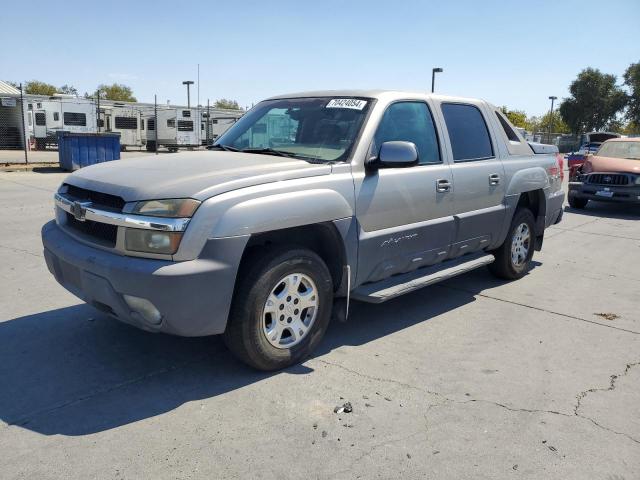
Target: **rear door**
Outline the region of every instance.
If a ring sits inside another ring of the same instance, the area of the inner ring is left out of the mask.
[[[454,188],[453,197],[453,212],[456,222],[455,234],[450,257],[455,257],[467,253],[480,250],[490,245],[501,230],[505,214],[504,197],[505,193],[503,165],[497,154],[497,148],[491,135],[482,103],[441,102],[441,111],[447,131],[452,159],[452,171]]]

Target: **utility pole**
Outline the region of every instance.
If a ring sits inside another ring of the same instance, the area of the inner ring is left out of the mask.
[[[187,86],[187,105],[189,109],[190,107],[190,85],[193,85],[194,83],[194,82],[189,80],[187,81],[183,81],[182,84]]]
[[[22,131],[23,135],[22,136],[22,140],[24,143],[24,150],[25,164],[28,164],[28,153],[27,155],[28,142],[25,123],[24,106],[23,86],[21,82],[19,87],[20,91],[20,103],[21,117]]]
[[[550,115],[549,122],[548,143],[551,143],[551,137],[553,125],[553,119],[554,101],[558,98],[555,96],[550,96],[548,97],[551,101]]]
[[[443,69],[439,67],[437,67],[432,69],[432,76],[431,93],[434,93],[435,79],[435,74],[443,72]]]

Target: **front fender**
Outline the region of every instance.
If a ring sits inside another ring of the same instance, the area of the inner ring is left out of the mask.
[[[353,210],[344,197],[335,191],[327,189],[314,189],[305,191],[275,194],[251,199],[238,203],[225,211],[215,224],[211,233],[211,237],[225,237],[252,234],[335,220],[353,216]]]
[[[192,219],[173,260],[181,261],[196,258],[200,253],[207,239],[241,236],[335,220],[354,216],[353,209],[345,196],[339,191],[316,185],[306,185],[295,191],[267,191],[275,186],[271,184],[226,193],[209,199],[202,204]],[[344,182],[345,195],[349,193],[353,187],[352,182]]]

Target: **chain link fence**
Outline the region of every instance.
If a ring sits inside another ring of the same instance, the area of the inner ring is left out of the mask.
[[[93,97],[88,98],[58,94],[51,96],[28,95],[23,93],[21,85],[16,88],[3,83],[0,86],[0,164],[38,163],[57,163],[58,132],[85,133],[115,133],[119,135],[121,150],[125,152],[146,152],[158,154],[184,149],[197,150],[213,144],[215,140],[244,114],[244,110],[228,110],[211,107],[209,99],[206,105],[191,106],[135,102],[121,102]]]

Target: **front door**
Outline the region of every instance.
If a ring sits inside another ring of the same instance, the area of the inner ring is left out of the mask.
[[[492,244],[494,237],[501,231],[505,214],[504,197],[505,193],[504,180],[504,168],[500,159],[496,157],[496,149],[492,142],[482,110],[482,105],[477,105],[462,103],[442,103],[441,108],[450,143],[453,160],[451,167],[455,186],[453,197],[453,213],[456,220],[456,232],[450,255],[454,257],[482,249]]]
[[[360,183],[356,176],[356,214],[360,229],[357,283],[371,282],[441,261],[448,255],[453,233],[452,201],[453,180],[449,164],[445,162],[440,148],[441,144],[429,106],[423,100],[394,102],[386,110],[377,129],[370,151],[370,156],[377,155],[381,144],[387,141],[409,141],[416,145],[419,157],[419,164],[408,168],[382,168],[364,173]]]

